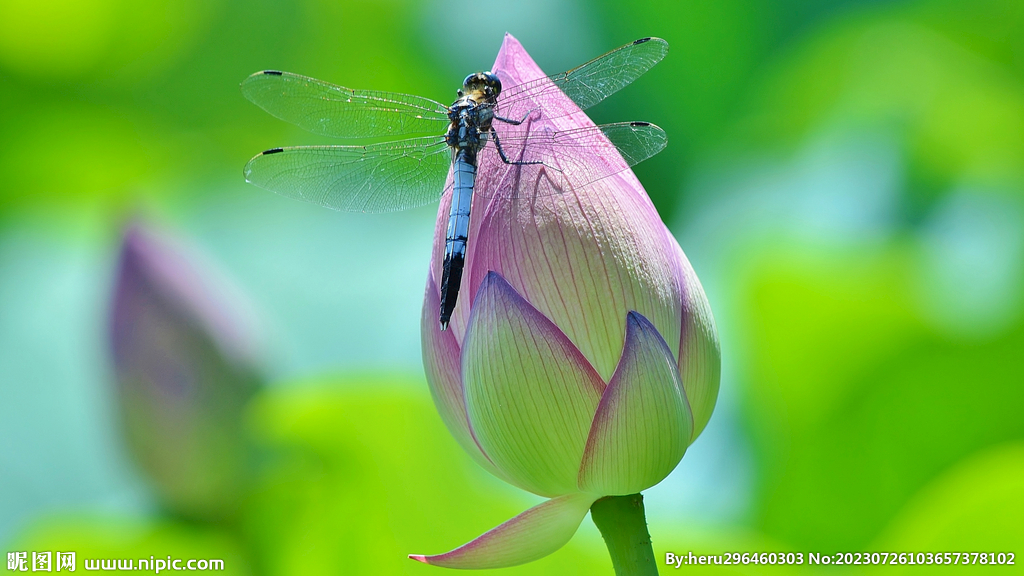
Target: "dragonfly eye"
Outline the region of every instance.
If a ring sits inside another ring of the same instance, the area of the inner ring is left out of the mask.
[[[496,74],[492,72],[488,71],[481,74],[483,77],[485,84],[493,90],[493,95],[496,96],[500,93],[502,88],[501,83]]]

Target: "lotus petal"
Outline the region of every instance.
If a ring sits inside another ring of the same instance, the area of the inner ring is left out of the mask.
[[[549,500],[524,512],[466,544],[446,553],[432,556],[410,555],[412,559],[428,564],[450,568],[469,569],[491,569],[520,565],[546,556],[564,546],[574,534],[593,503],[599,496],[591,494],[576,493]]]
[[[557,496],[577,491],[576,476],[593,417],[605,385],[580,352],[555,325],[520,296],[497,272],[488,274],[477,295],[462,351],[462,370],[468,416],[480,445],[496,466],[502,470],[520,487],[544,496]]]
[[[677,253],[683,275],[684,296],[682,312],[682,325],[678,355],[680,376],[693,414],[694,428],[690,443],[694,441],[704,429],[715,407],[719,390],[721,370],[721,356],[717,330],[708,300],[698,278],[682,250],[677,245]]]
[[[259,346],[247,315],[221,289],[227,282],[182,245],[137,223],[125,230],[118,264],[110,321],[110,343],[127,448],[155,488],[166,509],[191,519],[219,520],[237,513],[250,470],[249,449],[243,432],[245,407],[262,384],[257,358]]]
[[[452,435],[464,450],[480,465],[500,478],[505,478],[484,453],[476,440],[470,427],[466,411],[462,382],[460,360],[461,350],[451,330],[441,330],[437,318],[437,307],[424,306],[421,319],[422,351],[424,365],[430,390],[436,407],[443,421]],[[431,273],[428,278],[425,301],[435,303],[439,301],[436,284]]]
[[[693,429],[693,419],[680,379],[674,355],[652,324],[640,314],[632,312],[627,315],[625,345],[618,367],[601,400],[587,444],[579,475],[579,489],[609,495],[625,495],[637,493],[658,483],[676,467],[689,444]]]

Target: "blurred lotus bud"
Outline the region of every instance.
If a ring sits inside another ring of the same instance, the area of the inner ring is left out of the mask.
[[[252,333],[223,293],[213,291],[216,284],[177,248],[136,224],[128,228],[123,238],[115,281],[110,336],[126,442],[135,460],[152,483],[164,506],[172,512],[191,519],[214,521],[231,517],[238,507],[248,473],[249,449],[243,433],[243,408],[259,387]]]
[[[457,568],[494,568],[524,563],[554,552],[571,538],[592,504],[603,496],[635,494],[658,483],[675,468],[685,451],[706,426],[717,400],[720,371],[718,335],[706,296],[684,253],[663,223],[639,181],[630,170],[557,194],[532,194],[524,188],[548,185],[542,177],[502,178],[507,172],[491,155],[481,156],[477,186],[493,193],[487,198],[475,197],[462,291],[448,330],[441,330],[437,320],[439,256],[443,253],[450,193],[442,199],[421,322],[425,368],[436,406],[452,435],[477,462],[500,478],[531,492],[552,498],[447,554],[412,557],[425,563]],[[589,118],[558,90],[549,90],[523,109],[576,111],[548,119],[542,113],[529,129],[565,131],[594,125]],[[505,88],[545,77],[516,40],[507,35],[494,67]],[[577,149],[584,162],[622,164],[622,160],[611,145]]]

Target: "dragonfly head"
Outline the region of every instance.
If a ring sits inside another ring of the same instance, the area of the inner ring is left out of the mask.
[[[463,88],[460,92],[460,95],[466,92],[478,91],[483,93],[488,98],[494,98],[498,96],[501,91],[501,82],[493,72],[488,71],[486,72],[477,72],[466,77],[463,84]]]

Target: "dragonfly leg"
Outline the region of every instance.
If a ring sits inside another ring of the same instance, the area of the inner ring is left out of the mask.
[[[543,161],[513,161],[509,159],[503,149],[499,139],[497,133],[493,127],[491,127],[490,132],[491,136],[494,141],[497,150],[502,161],[507,164],[514,165],[532,165],[543,164]]]
[[[521,120],[515,120],[496,115],[495,114],[494,119],[498,120],[505,123],[513,125],[520,125],[525,122],[534,111],[539,110],[539,107],[527,111]]]

